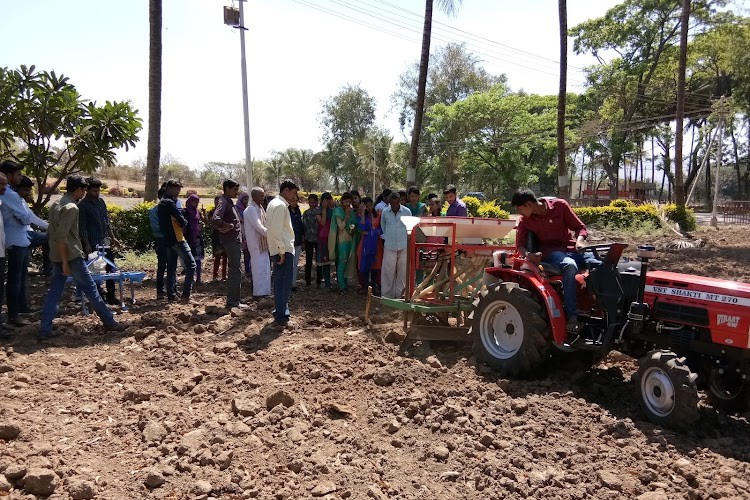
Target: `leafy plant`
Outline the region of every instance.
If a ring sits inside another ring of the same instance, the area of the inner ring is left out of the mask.
[[[678,224],[683,231],[694,231],[697,226],[697,221],[693,209],[679,207],[675,204],[668,204],[662,208],[664,214],[667,219]]]
[[[635,205],[632,201],[625,199],[618,199],[610,201],[610,205],[612,207],[617,207],[621,208],[630,207],[636,206]]]
[[[600,227],[623,228],[631,227],[636,224],[651,223],[658,227],[661,223],[661,220],[655,208],[650,205],[643,205],[639,206],[617,207],[610,206],[598,207],[586,207],[574,208],[574,211],[585,224],[590,225],[596,225]]]
[[[478,209],[477,216],[483,218],[509,219],[510,213],[497,206],[494,201],[492,202],[486,202],[482,203]]]
[[[466,204],[467,208],[468,216],[477,217],[480,207],[482,203],[478,198],[469,196],[467,196],[460,199]]]
[[[136,144],[141,127],[141,121],[129,102],[106,102],[102,105],[84,100],[67,78],[52,71],[37,71],[34,66],[22,66],[17,71],[0,67],[0,148],[8,150],[8,156],[22,165],[27,175],[35,180],[35,185],[44,186],[51,180],[50,189],[41,189],[33,203],[35,210],[49,202],[51,194],[67,176],[77,173],[92,173],[102,165],[114,164],[117,149],[122,148],[128,149]]]
[[[137,251],[144,251],[153,247],[154,239],[149,220],[149,210],[154,206],[154,202],[143,202],[129,209],[125,210],[115,205],[108,206],[108,212],[115,236],[121,241],[126,249]]]

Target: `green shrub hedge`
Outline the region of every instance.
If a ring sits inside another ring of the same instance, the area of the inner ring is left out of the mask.
[[[655,207],[651,205],[631,206],[617,207],[619,206],[609,206],[600,207],[584,207],[574,208],[574,212],[579,216],[584,224],[589,225],[605,226],[621,228],[626,228],[645,223],[651,223],[658,227],[661,223],[661,221]]]
[[[510,215],[508,211],[504,210],[493,202],[485,202],[480,205],[477,213],[477,217],[486,218],[509,219]]]
[[[482,205],[482,201],[475,197],[468,196],[460,199],[466,204],[468,215],[474,217],[479,217],[479,210]]]
[[[148,211],[156,204],[152,202],[142,202],[127,210],[115,205],[108,205],[108,212],[115,235],[127,249],[138,251],[143,251],[153,248],[154,238],[150,227]]]
[[[610,202],[610,206],[615,207],[625,208],[626,207],[632,207],[636,205],[631,201],[626,199],[617,199]]]
[[[667,219],[676,223],[679,224],[680,228],[686,231],[694,231],[697,226],[697,221],[693,209],[688,208],[679,209],[676,204],[669,204],[663,207],[663,211]]]

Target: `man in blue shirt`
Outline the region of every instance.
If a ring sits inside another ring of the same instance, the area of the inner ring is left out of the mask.
[[[381,228],[383,232],[384,248],[381,275],[381,293],[384,298],[400,298],[403,292],[406,281],[407,253],[407,230],[405,224],[401,221],[402,217],[412,215],[408,208],[400,204],[400,197],[398,192],[392,192],[388,198],[389,206],[382,211],[381,218]]]
[[[444,192],[445,198],[449,205],[445,216],[467,217],[467,206],[461,199],[457,197],[457,191],[456,186],[451,184],[447,186]]]
[[[114,263],[114,254],[111,246],[118,247],[120,242],[114,236],[105,201],[100,196],[102,182],[98,179],[89,177],[85,197],[78,202],[80,237],[84,252],[88,255],[98,250],[98,246],[109,246],[105,251],[105,257]],[[119,304],[115,291],[115,282],[107,279],[106,284],[107,291],[105,300],[109,304]],[[111,273],[114,269],[107,264],[106,271]],[[110,239],[109,245],[106,245],[106,237]],[[100,288],[99,293],[104,297]]]
[[[8,187],[2,197],[2,204],[0,210],[2,214],[5,233],[6,263],[7,267],[6,290],[6,296],[8,311],[8,323],[18,326],[24,326],[29,324],[28,320],[20,316],[26,303],[25,298],[25,280],[24,263],[27,262],[30,243],[27,226],[32,223],[31,211],[26,203],[15,190],[14,186],[19,186],[23,175],[21,166],[12,161],[7,160],[0,163],[0,172],[6,175],[8,182]]]
[[[156,281],[157,299],[162,300],[165,295],[164,287],[168,256],[167,246],[165,242],[164,234],[161,231],[159,223],[158,208],[158,203],[149,210],[149,219],[150,225],[155,241],[155,250],[157,258],[157,268]],[[158,199],[160,202],[166,191],[166,183],[163,183],[157,194]],[[176,290],[171,295],[176,295]]]
[[[188,304],[193,303],[190,298],[196,265],[189,246],[184,236],[184,229],[188,224],[181,210],[177,208],[176,203],[183,184],[179,181],[171,179],[166,182],[165,193],[158,205],[158,215],[160,231],[164,236],[165,243],[167,247],[167,276],[166,291],[168,301],[174,301],[176,297],[176,272],[178,259],[182,261],[185,272],[181,301]]]

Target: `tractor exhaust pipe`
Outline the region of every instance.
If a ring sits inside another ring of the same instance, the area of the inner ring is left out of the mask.
[[[637,300],[631,303],[628,314],[628,322],[630,323],[634,333],[638,334],[642,332],[644,328],[646,318],[648,314],[648,307],[644,300],[647,272],[649,259],[656,256],[655,246],[651,245],[639,245],[637,249],[637,255],[641,263],[640,277]]]

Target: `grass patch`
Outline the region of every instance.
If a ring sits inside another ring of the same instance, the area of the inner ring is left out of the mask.
[[[157,257],[155,252],[145,252],[125,251],[120,258],[116,259],[115,263],[124,270],[147,270],[155,268],[157,264]]]

